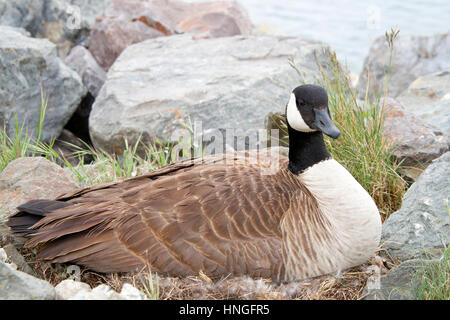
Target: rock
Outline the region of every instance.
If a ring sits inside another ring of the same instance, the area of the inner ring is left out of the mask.
[[[418,78],[409,85],[408,89],[401,93],[397,98],[405,107],[408,112],[421,119],[433,125],[450,137],[450,69],[447,70],[423,76]],[[450,53],[448,57],[450,60]]]
[[[420,176],[415,183],[413,183],[403,197],[401,209],[390,215],[388,219],[384,222],[382,230],[382,238],[383,248],[387,250],[390,256],[394,257],[403,261],[409,259],[422,257],[426,254],[432,254],[441,250],[444,246],[448,246],[450,238],[450,217],[448,211],[447,203],[450,193],[450,181],[448,178],[448,172],[450,172],[450,151],[438,158],[434,160]]]
[[[79,138],[90,145],[90,141],[88,123],[89,116],[93,103],[101,88],[106,78],[106,73],[98,64],[89,51],[85,48],[81,46],[75,46],[65,59],[65,63],[79,74],[82,80],[84,85],[89,91],[71,117],[65,127],[75,134]]]
[[[391,72],[389,83],[389,96],[396,97],[406,89],[416,79],[420,76],[443,70],[450,69],[450,33],[427,36],[402,35],[401,32],[394,43]],[[359,91],[361,98],[365,95],[367,83],[367,68],[369,68],[370,77],[369,90],[369,94],[373,96],[379,91],[383,92],[388,72],[390,50],[387,41],[383,35],[373,41],[359,78],[358,85]]]
[[[57,49],[59,57],[63,57],[69,52],[73,45],[83,42],[87,37],[89,33],[89,24],[84,18],[83,12],[81,12],[80,7],[73,5],[69,1],[59,0],[42,0],[38,1],[32,0],[18,0],[14,1],[6,0],[0,0],[0,24],[15,27],[20,27],[26,29],[33,37],[46,38],[57,45]],[[71,2],[79,2],[72,0]]]
[[[96,300],[123,300],[124,298],[120,296],[120,294],[116,292],[106,284],[102,284],[92,289],[91,293],[91,298],[89,299]]]
[[[176,29],[190,33],[194,33],[196,38],[208,38],[225,37],[237,35],[250,35],[252,31],[253,26],[246,11],[238,2],[232,1],[220,1],[197,3],[184,3],[177,1],[171,3],[172,9],[172,16],[180,15],[180,11],[184,9],[184,17],[179,17]]]
[[[56,296],[54,288],[48,282],[36,278],[23,272],[15,270],[7,264],[0,262],[0,300],[54,300]]]
[[[8,261],[8,257],[5,250],[2,248],[0,248],[0,262],[7,263]]]
[[[289,65],[288,58],[293,58],[297,66],[306,76],[306,81],[312,81],[318,74],[316,60],[322,64],[329,60],[325,45],[290,37],[260,36],[239,36],[209,39],[194,40],[188,34],[156,38],[130,46],[123,52],[107,74],[107,79],[92,108],[89,120],[91,139],[95,146],[110,152],[121,153],[124,146],[124,137],[128,140],[129,145],[133,145],[141,133],[143,142],[151,141],[152,137],[156,136],[163,140],[173,139],[172,134],[185,123],[198,121],[203,128],[197,132],[209,129],[221,135],[219,128],[235,129],[237,135],[255,134],[255,129],[263,129],[265,115],[269,112],[283,109],[292,89],[299,84],[297,72]]]
[[[72,116],[66,124],[65,128],[74,134],[78,138],[91,145],[91,142],[89,130],[89,117],[93,104],[95,100],[94,96],[89,92],[83,99],[78,107],[75,111]]]
[[[149,39],[161,36],[174,34],[174,30],[154,13],[151,3],[145,3],[134,1],[113,1],[101,16],[97,18],[96,23],[93,27],[89,41],[89,50],[98,62],[101,67],[108,70],[122,51],[129,45]]]
[[[5,32],[9,31],[10,32],[15,33],[19,33],[24,36],[26,37],[30,37],[31,36],[29,32],[24,29],[19,27],[17,27],[3,26],[5,25],[1,26],[2,30]]]
[[[24,272],[33,276],[35,276],[35,273],[28,264],[23,257],[12,244],[8,244],[3,247],[4,252],[8,255],[7,256],[9,261],[17,266],[19,270]]]
[[[70,67],[78,73],[81,78],[84,85],[95,98],[102,87],[106,77],[106,73],[98,64],[89,51],[85,48],[81,46],[76,46],[70,51],[69,55],[65,58],[64,62]]]
[[[42,157],[23,157],[15,160],[9,163],[7,167],[0,173],[0,217],[6,217],[15,212],[17,206],[31,199],[52,199],[61,194],[72,191],[78,187],[74,177],[68,175],[64,169],[57,165]]]
[[[89,49],[95,58],[104,69],[108,70],[118,56],[128,46],[152,38],[171,35],[176,33],[185,32],[193,33],[202,38],[230,36],[240,34],[250,34],[252,25],[244,9],[236,2],[225,1],[202,3],[187,3],[180,1],[173,1],[161,0],[146,2],[115,0],[96,21],[91,33],[89,41]]]
[[[82,18],[84,23],[86,23],[90,30],[95,23],[95,19],[103,13],[107,7],[111,4],[112,0],[63,0],[66,2],[79,9]],[[139,1],[149,1],[147,0],[136,0]]]
[[[81,282],[67,279],[59,283],[55,288],[56,298],[60,300],[147,300],[146,295],[128,283],[124,284],[120,293],[118,293],[113,290],[106,284],[102,284],[93,289],[92,290],[88,284]]]
[[[124,284],[124,285],[120,294],[111,289],[107,284],[102,284],[91,290],[87,290],[84,288],[68,299],[71,300],[147,300],[145,295],[135,288],[128,284]]]
[[[36,129],[41,109],[41,87],[48,98],[47,108],[43,125],[42,140],[48,142],[53,138],[58,137],[66,123],[79,104],[86,91],[77,73],[65,65],[56,55],[55,45],[47,40],[30,38],[23,35],[21,31],[6,27],[0,26],[0,62],[0,71],[2,75],[0,79],[0,123],[5,122],[8,135],[13,136],[15,131],[15,117],[16,113],[19,126],[25,122],[24,132],[28,127],[28,134],[36,136]]]
[[[136,288],[131,285],[132,284],[125,283],[122,287],[122,289],[120,293],[121,296],[127,300],[148,300],[145,294],[140,291]]]
[[[57,285],[55,286],[56,298],[59,300],[68,300],[74,297],[76,295],[81,293],[79,292],[90,292],[91,290],[90,286],[87,284],[82,282],[69,279],[67,279],[62,281]]]
[[[375,283],[368,283],[363,294],[366,295],[365,300],[412,300],[417,299],[416,292],[421,283],[422,270],[427,266],[438,263],[438,260],[424,260],[413,259],[404,262],[391,270],[387,275],[379,277]]]
[[[409,170],[409,176],[415,181],[417,177],[415,172],[420,172],[434,159],[440,156],[450,149],[450,139],[435,127],[425,122],[420,118],[414,116],[404,107],[395,100],[387,97],[384,101],[386,116],[384,126],[384,135],[390,142],[394,144],[394,155],[399,161],[403,161],[402,166],[407,168],[412,167],[411,169],[419,169],[419,171],[415,170]]]

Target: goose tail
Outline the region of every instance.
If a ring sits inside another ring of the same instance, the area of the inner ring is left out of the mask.
[[[6,224],[11,230],[12,233],[17,236],[22,236],[28,238],[33,234],[37,232],[37,230],[32,228],[32,227],[48,214],[56,210],[69,206],[70,204],[62,201],[42,199],[36,200],[31,200],[21,205],[17,208],[19,211],[11,216],[9,218]]]

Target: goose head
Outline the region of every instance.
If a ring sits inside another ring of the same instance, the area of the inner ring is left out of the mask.
[[[307,84],[296,87],[292,92],[286,108],[286,117],[288,126],[296,131],[308,133],[319,131],[334,139],[336,139],[341,133],[333,123],[328,106],[328,96],[325,89],[316,85]]]

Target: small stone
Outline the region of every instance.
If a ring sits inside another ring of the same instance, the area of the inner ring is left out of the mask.
[[[70,279],[67,279],[62,281],[57,285],[55,287],[56,294],[56,298],[59,300],[68,300],[72,298],[76,295],[83,292],[89,293],[91,290],[90,286],[87,284],[79,281],[75,281]]]
[[[97,288],[92,289],[91,293],[92,299],[97,300],[124,300],[124,298],[119,294],[112,289],[112,288],[105,284],[102,284],[96,287]]]
[[[145,294],[134,287],[130,284],[129,283],[125,283],[122,288],[120,295],[124,298],[128,300],[147,300],[147,298]]]
[[[8,257],[4,249],[2,248],[0,248],[0,262],[7,263],[8,261]]]

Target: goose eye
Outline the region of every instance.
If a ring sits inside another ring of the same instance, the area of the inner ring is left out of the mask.
[[[299,100],[298,102],[298,106],[304,106],[305,104],[303,101]]]

